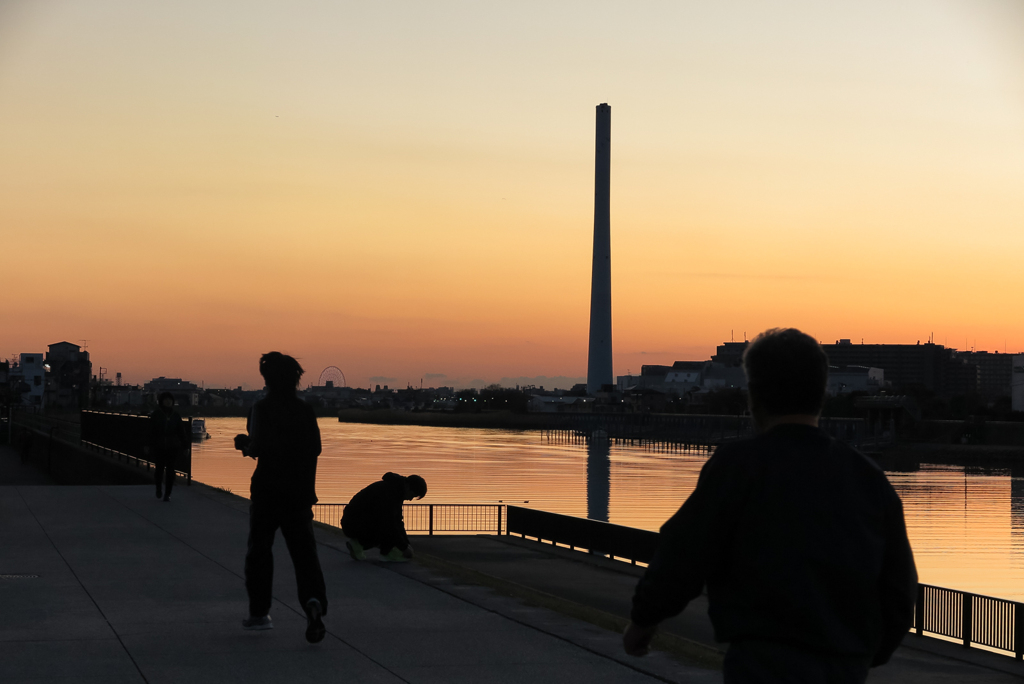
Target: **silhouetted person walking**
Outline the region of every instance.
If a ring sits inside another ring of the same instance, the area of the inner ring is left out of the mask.
[[[723,666],[725,683],[862,683],[871,667],[886,663],[912,624],[917,578],[900,500],[881,469],[861,453],[833,440],[817,427],[827,382],[828,358],[814,339],[795,329],[773,329],[759,335],[745,352],[743,363],[748,379],[750,407],[759,435],[720,446],[703,468],[696,488],[677,513],[662,527],[658,552],[635,590],[631,623],[623,638],[627,653],[643,655],[660,621],[678,613],[707,586],[710,616],[717,640],[730,643]]]
[[[296,396],[296,388],[304,371],[294,358],[277,352],[271,352],[261,357],[260,370],[268,390],[268,396],[256,403],[250,413],[247,426],[248,434],[235,436],[235,447],[258,462],[251,481],[250,527],[245,565],[250,617],[242,622],[245,629],[271,629],[273,625],[269,612],[272,599],[273,560],[272,549],[276,530],[280,527],[295,569],[299,600],[307,615],[306,639],[312,643],[320,642],[326,633],[322,618],[327,612],[326,588],[314,538],[312,505],[318,501],[315,492],[317,458],[321,451],[320,434],[314,410]]]
[[[183,451],[187,448],[191,438],[186,423],[174,409],[175,400],[171,392],[160,393],[158,400],[160,406],[150,414],[148,443],[144,448],[145,455],[155,464],[155,479],[156,497],[169,502],[175,479],[175,466]]]
[[[388,471],[380,480],[369,485],[356,494],[345,508],[342,519],[342,528],[349,540],[346,544],[354,560],[365,560],[365,549],[377,547],[385,561],[401,562],[413,557],[413,551],[404,527],[403,510],[404,502],[415,498],[422,499],[427,493],[426,481],[418,475],[402,476]]]

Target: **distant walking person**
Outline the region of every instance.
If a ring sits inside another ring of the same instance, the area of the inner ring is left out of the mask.
[[[148,443],[144,448],[144,454],[155,464],[155,479],[156,497],[169,502],[175,479],[175,466],[191,439],[186,423],[174,409],[175,400],[171,392],[160,393],[158,400],[160,406],[150,414]]]
[[[251,480],[250,526],[245,564],[246,586],[249,598],[249,618],[243,621],[244,629],[273,629],[269,610],[272,600],[273,557],[272,548],[276,531],[280,527],[294,566],[300,602],[307,616],[306,639],[312,644],[324,639],[325,627],[322,619],[328,608],[324,578],[319,561],[312,523],[313,517],[312,507],[317,501],[315,490],[317,458],[321,451],[320,433],[313,409],[296,396],[296,389],[303,370],[295,358],[272,351],[260,357],[260,370],[269,394],[254,405],[248,419],[248,435],[236,435],[235,447],[258,462]]]
[[[345,508],[342,519],[342,528],[348,539],[347,546],[354,560],[366,560],[365,550],[377,546],[385,561],[403,562],[414,556],[404,525],[403,512],[404,502],[415,498],[422,499],[427,493],[426,481],[418,475],[402,476],[389,471],[378,481],[366,487],[356,494]]]
[[[626,651],[634,656],[644,654],[659,622],[682,611],[707,586],[710,618],[718,641],[730,643],[724,661],[725,683],[863,683],[870,667],[886,663],[912,624],[917,577],[900,500],[881,468],[859,452],[832,439],[817,426],[827,383],[828,359],[816,340],[795,329],[772,329],[754,339],[743,356],[751,410],[759,435],[720,446],[703,468],[694,492],[661,530],[659,550],[635,590],[630,626],[623,637]]]

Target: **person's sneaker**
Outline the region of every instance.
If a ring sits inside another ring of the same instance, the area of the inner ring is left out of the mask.
[[[352,540],[348,540],[346,545],[353,560],[361,561],[366,559],[365,551],[358,541]]]
[[[259,617],[252,616],[242,621],[243,628],[247,630],[266,630],[273,629],[273,624],[270,614]]]
[[[305,606],[305,610],[307,617],[307,628],[305,634],[306,638],[309,643],[317,643],[323,640],[326,630],[322,618],[322,610],[321,603],[316,599],[310,599]]]
[[[163,500],[165,502],[169,502],[170,500],[170,496],[169,494],[165,496],[164,495]]]
[[[382,560],[389,562],[407,562],[408,560],[402,551],[396,548],[392,548],[387,554],[382,554]]]

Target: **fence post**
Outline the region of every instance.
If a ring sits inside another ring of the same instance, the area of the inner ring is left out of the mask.
[[[925,595],[925,586],[919,583],[917,587],[917,598],[915,608],[915,614],[916,634],[920,636],[923,632],[925,609],[924,601]]]
[[[499,504],[497,507],[497,535],[502,535],[502,505]]]
[[[434,532],[434,505],[430,503],[429,508],[429,526],[428,528],[429,532],[429,536],[433,536]]]
[[[972,613],[973,595],[964,591],[962,594],[962,617],[963,615],[962,625],[963,647],[970,647],[972,635],[971,629],[972,621]]]
[[[1024,659],[1024,604],[1018,602],[1014,602],[1014,625],[1013,629],[1014,639],[1014,647],[1015,657],[1018,661]]]

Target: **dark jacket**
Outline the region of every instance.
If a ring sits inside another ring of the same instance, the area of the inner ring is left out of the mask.
[[[161,406],[149,415],[148,438],[148,445],[150,449],[150,455],[154,462],[173,466],[176,459],[189,445],[191,438],[187,424],[176,411],[166,412]]]
[[[309,507],[317,502],[315,489],[317,458],[321,452],[320,433],[314,409],[294,395],[277,396],[272,394],[257,402],[250,411],[247,427],[251,441],[246,452],[257,459],[257,466],[252,476],[250,490],[252,502],[295,507]]]
[[[410,546],[404,525],[403,511],[406,489],[406,477],[388,471],[380,480],[366,487],[356,494],[345,508],[342,520],[342,528],[351,536],[369,540],[384,547],[396,547],[403,551]]]
[[[678,613],[706,587],[716,640],[728,642],[748,639],[785,642],[827,654],[863,655],[875,665],[886,662],[912,624],[917,575],[905,527],[901,502],[882,470],[863,455],[810,426],[782,424],[756,437],[721,446],[703,467],[696,489],[675,515],[662,527],[658,552],[635,590],[632,620],[647,627]]]

